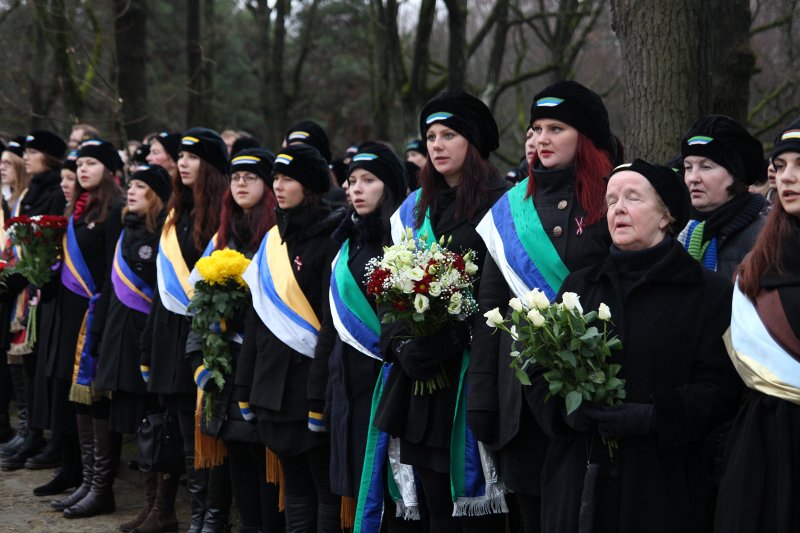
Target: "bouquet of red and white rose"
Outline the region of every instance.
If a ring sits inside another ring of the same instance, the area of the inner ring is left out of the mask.
[[[478,307],[472,291],[478,269],[475,261],[475,253],[471,250],[460,254],[448,249],[452,238],[447,241],[443,237],[437,242],[429,243],[424,239],[415,239],[409,227],[398,244],[384,248],[384,256],[371,259],[367,266],[367,293],[375,297],[377,304],[387,306],[388,310],[381,318],[384,323],[402,321],[412,337],[430,336],[437,333],[453,321],[464,321],[475,313]],[[415,382],[415,394],[434,391],[449,386],[443,368],[438,376],[429,380]]]

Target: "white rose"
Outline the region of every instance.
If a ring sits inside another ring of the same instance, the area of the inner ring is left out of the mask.
[[[454,293],[451,297],[448,306],[447,310],[449,314],[453,315],[457,315],[461,312],[463,300],[463,297],[461,293]]]
[[[526,306],[531,309],[536,308],[543,310],[548,308],[550,304],[549,300],[545,294],[538,289],[533,289],[533,290],[525,294],[524,298]]]
[[[439,282],[433,282],[429,284],[429,292],[430,296],[434,297],[438,297],[441,293],[442,289],[441,283]]]
[[[540,327],[544,324],[545,320],[544,316],[543,316],[538,309],[532,309],[526,315],[529,322],[535,327]]]
[[[430,306],[429,299],[425,296],[421,294],[416,294],[414,301],[414,307],[416,312],[421,314],[428,310]]]
[[[576,310],[580,313],[584,313],[582,307],[579,301],[579,297],[576,293],[570,292],[565,292],[562,296],[562,302],[565,308],[570,311]]]
[[[509,331],[512,338],[512,339],[516,341],[519,338],[516,326],[515,325],[511,327]]]
[[[610,320],[611,316],[610,308],[604,303],[600,303],[598,310],[598,319],[605,321]]]
[[[520,299],[515,297],[510,300],[509,301],[509,306],[515,311],[519,312],[523,310],[523,306],[521,301],[520,300]]]
[[[483,315],[487,319],[486,323],[489,327],[496,328],[498,325],[503,323],[503,318],[498,308],[494,308]]]

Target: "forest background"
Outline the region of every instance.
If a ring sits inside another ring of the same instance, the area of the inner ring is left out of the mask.
[[[665,161],[677,154],[683,132],[704,113],[724,113],[741,121],[770,148],[775,131],[800,113],[799,0],[355,0],[0,0],[0,135],[19,135],[34,127],[47,127],[68,135],[72,123],[87,122],[97,126],[105,137],[119,144],[157,130],[179,131],[195,125],[248,131],[269,147],[277,147],[291,122],[311,117],[327,128],[336,155],[352,143],[367,139],[385,139],[401,149],[407,140],[418,137],[417,116],[424,102],[443,88],[463,88],[481,97],[493,110],[503,137],[494,161],[502,170],[519,162],[533,94],[558,79],[576,79],[604,96],[614,129],[625,145],[627,156]]]

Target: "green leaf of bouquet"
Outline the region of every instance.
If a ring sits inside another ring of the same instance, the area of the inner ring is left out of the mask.
[[[566,405],[566,409],[567,415],[572,414],[581,404],[583,400],[582,394],[578,391],[572,391],[566,395],[565,401]]]
[[[622,344],[621,340],[617,337],[615,337],[607,341],[606,345],[607,345],[609,349],[614,350],[620,349],[622,348]]]
[[[568,363],[573,368],[578,366],[577,359],[573,351],[567,350],[561,350],[557,352],[557,353],[560,358],[564,361]]]
[[[600,335],[598,329],[593,326],[588,328],[584,334],[580,336],[580,340],[585,341],[589,341],[594,339]]]
[[[557,380],[549,383],[549,390],[550,394],[555,395],[561,391],[564,385],[562,381]]]
[[[515,375],[522,385],[531,385],[530,379],[526,372],[520,367],[514,367]]]
[[[591,373],[588,377],[590,381],[597,384],[601,384],[605,382],[606,378],[605,374],[601,371],[596,371]]]

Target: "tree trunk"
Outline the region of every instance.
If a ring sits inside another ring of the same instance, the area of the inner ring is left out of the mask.
[[[200,0],[187,0],[187,22],[186,45],[188,72],[187,70],[187,98],[186,121],[189,128],[202,125],[204,121],[203,98],[202,58],[200,17]]]
[[[204,0],[204,12],[203,17],[205,32],[203,43],[204,52],[201,57],[201,68],[203,79],[203,124],[214,127],[216,118],[214,114],[214,71],[217,46],[217,34],[219,25],[216,22],[214,0]]]
[[[150,131],[147,102],[146,53],[147,15],[147,0],[115,0],[115,43],[117,63],[117,90],[122,103],[123,125],[128,139],[141,139]]]
[[[272,88],[272,107],[270,116],[266,117],[269,123],[276,146],[282,141],[288,126],[288,105],[284,79],[285,75],[284,61],[286,42],[286,20],[291,11],[291,0],[277,0],[275,6],[275,13],[271,70],[268,74]]]
[[[466,89],[466,50],[467,46],[466,35],[467,11],[467,0],[444,0],[448,10],[449,43],[448,50],[448,90]]]
[[[436,0],[422,0],[420,6],[411,66],[410,79],[407,89],[403,94],[404,119],[407,127],[414,131],[417,115],[430,96],[427,87],[427,79],[430,60],[430,42],[435,16]]]

